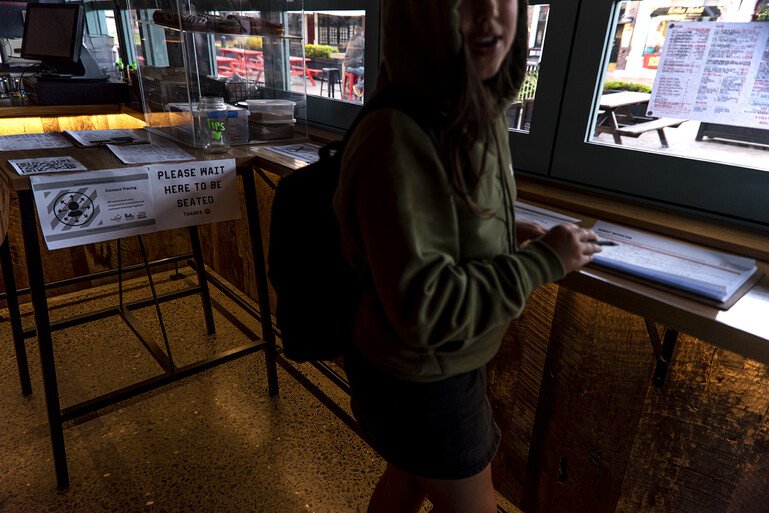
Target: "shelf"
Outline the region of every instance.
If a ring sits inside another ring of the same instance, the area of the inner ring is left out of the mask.
[[[140,24],[160,27],[166,29],[173,30],[177,32],[208,34],[215,34],[219,36],[248,37],[259,37],[277,40],[301,40],[302,36],[288,35],[279,35],[255,33],[239,33],[219,32],[212,30],[198,30],[186,28],[182,28],[161,24],[151,20],[145,20],[137,19],[136,21]]]

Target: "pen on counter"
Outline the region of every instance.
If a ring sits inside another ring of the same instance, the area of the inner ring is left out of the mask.
[[[620,244],[618,243],[613,241],[607,240],[596,240],[592,242],[600,246],[616,246]]]
[[[102,140],[94,141],[94,143],[99,144],[125,144],[134,142],[134,137],[118,137]]]

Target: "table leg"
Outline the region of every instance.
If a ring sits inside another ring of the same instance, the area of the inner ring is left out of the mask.
[[[207,278],[204,266],[204,261],[199,233],[197,226],[190,226],[188,230],[194,258],[199,286],[201,290],[201,298],[205,321],[207,329],[207,334],[211,335],[215,334],[215,327]]]
[[[669,147],[668,142],[666,138],[666,136],[664,132],[664,128],[660,128],[657,130],[661,145],[664,149]]]
[[[14,345],[21,387],[23,396],[28,396],[32,393],[26,350],[15,279],[9,241],[7,237],[0,246],[0,266],[2,266],[3,277]]]
[[[266,343],[265,356],[269,395],[275,397],[278,393],[278,387],[276,357],[276,347],[275,336],[273,328],[267,279],[258,201],[255,184],[254,171],[249,169],[242,174],[249,231],[254,262],[258,299],[260,310],[263,338]]]
[[[44,274],[36,220],[35,207],[31,190],[18,191],[22,228],[34,315],[38,340],[49,427],[53,452],[54,463],[58,488],[63,489],[69,487],[69,478],[63,432],[63,424],[62,420],[48,307],[45,288]]]
[[[622,143],[621,137],[616,131],[620,128],[618,120],[616,116],[616,110],[611,110],[609,118],[611,123],[613,139],[616,144],[621,145]]]

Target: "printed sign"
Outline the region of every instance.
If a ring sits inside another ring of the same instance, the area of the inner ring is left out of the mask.
[[[186,162],[175,164],[159,164],[149,166],[149,174],[155,198],[156,210],[160,224],[159,229],[165,229],[237,219],[240,215],[235,164],[233,159],[226,160]]]
[[[57,249],[180,227],[237,219],[240,215],[235,163],[234,159],[156,165],[61,175],[39,175],[30,177],[37,209],[46,244],[49,249]]]
[[[119,169],[65,175],[42,175],[30,177],[37,209],[46,244],[49,249],[57,249],[156,231],[155,216],[150,185],[146,169],[140,168]]]
[[[685,119],[754,128],[769,129],[769,23],[672,22],[669,26],[647,113],[651,116]]]

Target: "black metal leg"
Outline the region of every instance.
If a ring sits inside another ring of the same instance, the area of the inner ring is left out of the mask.
[[[668,142],[666,138],[666,136],[664,132],[664,128],[660,128],[657,130],[660,141],[663,148],[667,148],[669,147]]]
[[[49,316],[40,246],[38,240],[34,201],[31,190],[18,191],[21,220],[29,280],[39,347],[48,419],[58,488],[63,489],[69,487],[69,478],[63,433],[63,429]]]
[[[190,226],[188,228],[196,269],[199,285],[201,292],[201,298],[208,335],[215,335],[215,328],[213,316],[209,289],[205,270],[201,244],[197,226]]]
[[[267,345],[265,351],[269,396],[276,396],[278,392],[275,334],[273,330],[264,254],[258,200],[256,190],[253,170],[247,170],[242,174],[249,231],[254,262],[258,299],[260,309],[263,338]]]
[[[12,263],[9,241],[7,237],[0,246],[0,265],[2,269],[11,326],[21,387],[23,396],[28,396],[32,393],[23,329],[19,307],[16,283]]]

